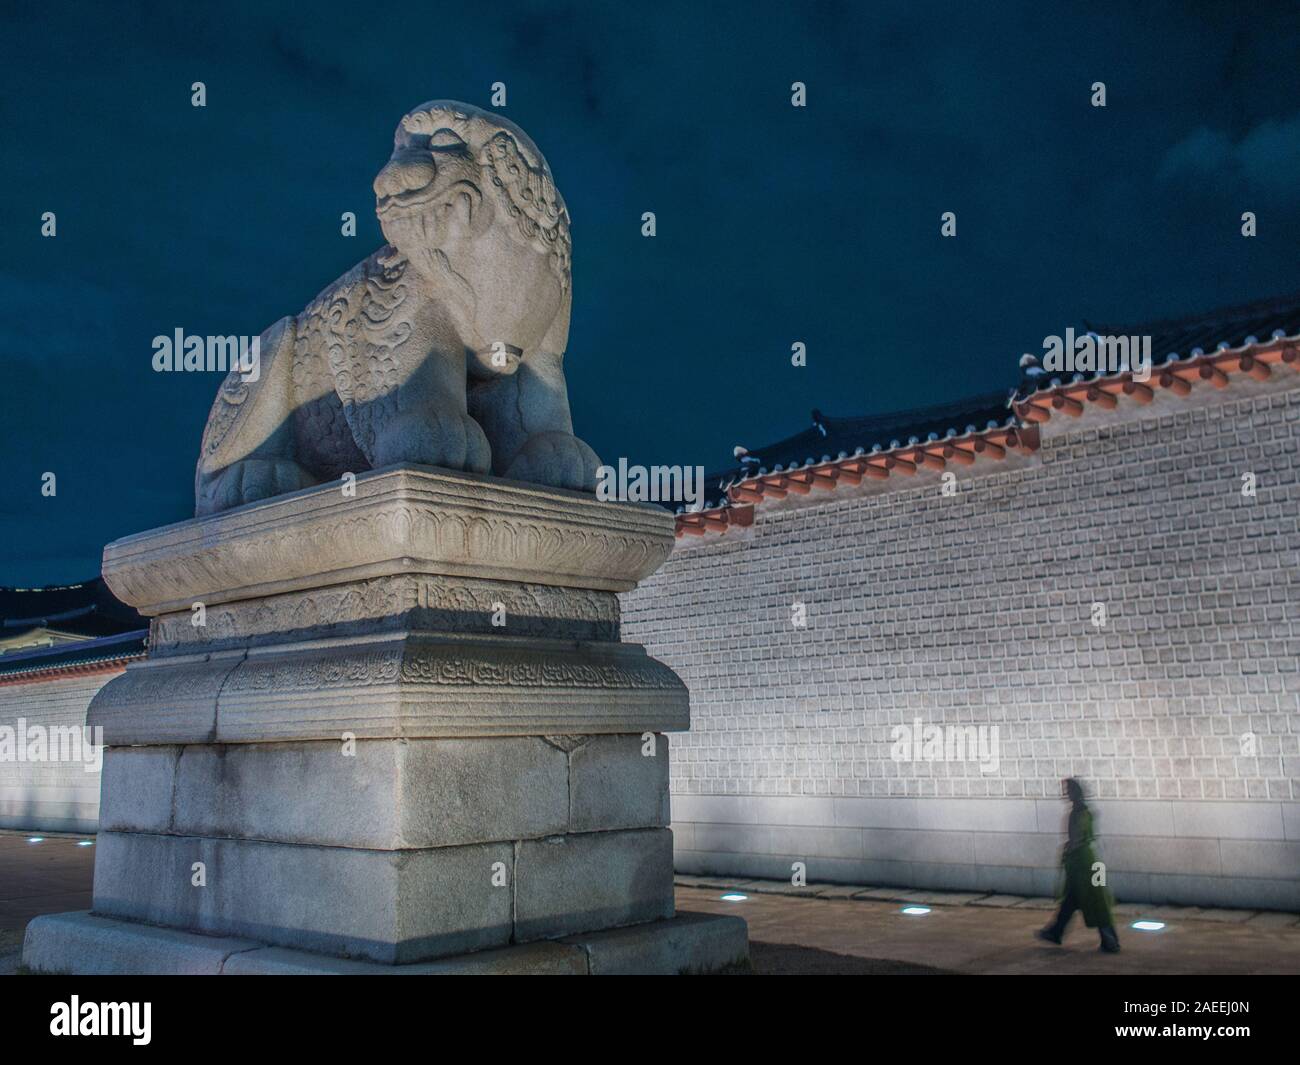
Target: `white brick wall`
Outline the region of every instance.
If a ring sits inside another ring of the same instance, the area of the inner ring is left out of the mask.
[[[100,771],[87,771],[81,763],[10,761],[0,761],[0,827],[52,831],[94,831],[98,822]],[[27,727],[85,726],[87,708],[94,695],[114,674],[108,673],[35,683],[0,686],[0,726],[16,728],[19,717],[26,719]]]
[[[679,868],[788,876],[789,860],[805,857],[820,878],[1008,890],[1051,890],[1060,778],[1078,774],[1100,800],[1121,896],[1300,907],[1300,391],[1287,379],[1266,389],[1227,390],[1207,403],[1156,403],[1144,421],[1054,418],[1029,462],[956,467],[961,491],[944,498],[937,473],[926,472],[871,495],[815,492],[801,507],[760,506],[750,532],[683,542],[664,567],[623,600],[624,634],[676,669],[692,691],[692,729],[675,741],[672,782]],[[970,761],[899,764],[890,758],[893,727],[919,718],[927,725],[997,725],[1001,766],[992,774]],[[877,800],[875,819],[903,799],[921,800],[900,830],[836,820],[834,801],[810,814],[808,798]],[[964,799],[1011,802],[1030,823],[945,832]],[[786,797],[765,816],[752,814],[755,797]],[[1100,631],[1090,622],[1093,602],[1105,603],[1109,623]],[[795,601],[807,604],[807,629],[790,624]],[[1244,472],[1258,476],[1256,499],[1240,494]],[[726,818],[708,802],[736,798]],[[1246,734],[1255,736],[1255,753],[1242,753]],[[1122,844],[1120,828],[1142,846]]]

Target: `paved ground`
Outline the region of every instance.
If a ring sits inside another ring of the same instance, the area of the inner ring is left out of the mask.
[[[77,846],[80,841],[93,840],[93,836],[45,835],[41,843],[26,842],[34,835],[0,831],[0,931],[21,930],[32,917],[44,913],[90,908],[94,846]]]
[[[792,897],[782,883],[681,877],[676,891],[679,910],[737,914],[748,920],[756,974],[811,973],[914,974],[955,973],[1300,974],[1300,915],[1170,907],[1120,906],[1123,953],[1114,957],[1097,952],[1095,935],[1076,921],[1061,949],[1034,940],[1033,931],[1048,921],[1052,900],[856,887],[810,887],[830,897]],[[41,843],[28,843],[29,835],[0,831],[0,974],[12,972],[18,961],[23,929],[31,918],[42,913],[89,909],[94,848],[77,844],[92,837],[47,834]],[[1164,932],[1142,934],[1126,926],[1140,915],[1167,921]],[[905,903],[929,905],[930,914],[910,918],[899,911]],[[719,897],[731,889],[747,895],[743,902],[725,902]]]
[[[1033,934],[1052,916],[1052,900],[857,889],[909,898],[896,901],[847,897],[848,889],[832,889],[833,898],[768,893],[778,885],[744,882],[729,889],[747,895],[744,902],[723,901],[719,887],[694,887],[678,882],[677,905],[680,910],[737,914],[748,921],[756,973],[889,972],[888,966],[903,963],[937,972],[972,974],[1300,974],[1300,917],[1294,914],[1199,910],[1192,908],[1121,906],[1118,913],[1122,953],[1110,956],[1097,950],[1097,936],[1076,918],[1061,948],[1037,941]],[[1127,926],[1141,915],[1166,921],[1161,932],[1142,933]],[[928,903],[929,914],[908,917],[900,911],[907,904]]]
[[[32,917],[46,913],[90,908],[94,846],[78,847],[80,841],[93,840],[93,836],[45,835],[41,843],[27,843],[35,834],[0,831],[0,975],[12,972],[20,958],[23,929]]]

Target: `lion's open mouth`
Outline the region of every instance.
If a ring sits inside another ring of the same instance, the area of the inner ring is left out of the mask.
[[[431,182],[422,188],[382,197],[377,201],[376,210],[379,215],[392,214],[403,214],[422,206],[433,200],[437,191],[435,183]]]

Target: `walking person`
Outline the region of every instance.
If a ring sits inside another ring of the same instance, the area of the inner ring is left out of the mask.
[[[1054,922],[1037,932],[1038,938],[1059,945],[1069,922],[1076,911],[1081,911],[1086,925],[1099,930],[1101,950],[1110,953],[1120,952],[1120,946],[1114,927],[1110,893],[1105,886],[1093,884],[1093,868],[1096,863],[1092,812],[1086,804],[1083,787],[1076,778],[1063,780],[1063,795],[1071,803],[1067,838],[1062,856],[1063,884],[1059,911]]]

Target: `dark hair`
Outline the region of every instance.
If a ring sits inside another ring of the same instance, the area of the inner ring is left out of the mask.
[[[1084,802],[1085,794],[1083,786],[1077,778],[1071,777],[1065,780],[1065,787],[1067,796],[1074,804],[1081,804]]]

